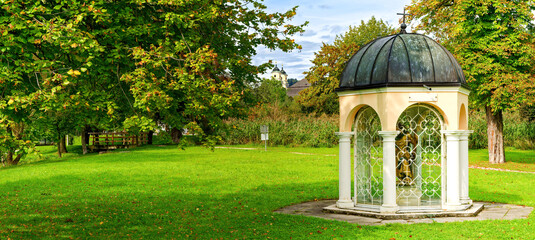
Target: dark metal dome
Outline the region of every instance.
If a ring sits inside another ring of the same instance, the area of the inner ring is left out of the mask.
[[[339,87],[336,91],[353,90],[384,87],[429,86],[462,86],[467,88],[466,81],[461,67],[451,53],[442,46],[430,38],[420,34],[408,33],[401,33],[377,39],[367,44],[361,48],[351,57],[342,73]]]
[[[272,71],[273,72],[280,72],[279,68],[276,66],[275,66]]]

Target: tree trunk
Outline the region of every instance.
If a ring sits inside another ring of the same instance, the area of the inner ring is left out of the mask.
[[[6,158],[5,161],[8,166],[13,165],[12,162],[13,164],[13,153],[12,151],[8,151],[6,154]]]
[[[89,142],[89,140],[88,127],[87,126],[83,128],[81,135],[81,143],[83,152],[83,156],[84,155],[88,153],[87,146]]]
[[[147,144],[152,145],[153,143],[153,139],[154,131],[149,131],[148,134],[147,139],[148,137]]]
[[[62,136],[59,140],[57,144],[58,148],[58,156],[61,158],[62,157],[62,153],[66,153],[68,152],[66,148],[66,140],[65,136]]]
[[[58,157],[61,158],[62,157],[61,146],[60,148],[60,143],[57,143],[57,149]]]
[[[68,153],[66,145],[66,136],[63,136],[60,141],[60,149],[62,153]]]
[[[498,164],[505,163],[504,141],[503,134],[503,112],[501,111],[493,112],[491,108],[487,106],[486,109],[487,131],[488,137],[488,142],[489,162],[492,164]]]
[[[17,165],[19,163],[22,156],[22,154],[18,154],[16,158],[14,160],[13,158],[12,165]]]
[[[16,140],[21,140],[23,136],[24,130],[25,125],[22,123],[14,123],[10,126],[8,126],[7,130],[14,136]],[[17,165],[20,161],[22,154],[17,154],[17,155],[14,159],[14,149],[12,149],[7,151],[5,159],[5,164],[8,165]]]
[[[6,165],[10,166],[13,165],[17,165],[19,163],[22,156],[22,154],[19,154],[14,158],[13,159],[14,155],[13,151],[9,151],[6,153],[6,157],[5,161]]]
[[[182,136],[182,130],[175,127],[174,126],[171,130],[171,135],[173,143],[177,144],[179,143]]]

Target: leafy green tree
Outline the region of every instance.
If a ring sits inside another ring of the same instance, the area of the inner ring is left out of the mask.
[[[321,50],[315,54],[315,58],[312,61],[313,65],[307,73],[305,77],[312,86],[300,92],[296,100],[307,112],[314,112],[332,114],[338,112],[339,108],[338,97],[333,90],[339,86],[339,79],[347,61],[349,60],[351,56],[357,52],[359,48],[377,37],[385,36],[394,33],[395,29],[379,19],[373,17],[367,22],[362,21],[358,27],[350,26],[348,32],[342,35],[337,36],[332,44],[323,43]]]
[[[298,82],[299,81],[295,78],[289,78],[287,79],[288,83],[288,86],[292,86],[294,84]]]
[[[280,81],[272,78],[273,79],[263,79],[260,85],[256,88],[254,90],[255,99],[260,103],[273,103],[282,104],[290,100],[286,93],[286,89],[282,86]]]
[[[221,124],[222,119],[235,116],[243,110],[240,103],[250,84],[256,81],[258,72],[263,72],[271,65],[267,63],[259,66],[252,65],[251,60],[257,46],[263,45],[271,49],[279,48],[285,52],[299,47],[290,36],[303,31],[303,25],[297,26],[285,23],[296,14],[296,6],[285,13],[266,13],[264,4],[254,1],[234,1],[207,1],[171,2],[165,5],[150,6],[160,10],[151,15],[154,27],[149,31],[154,31],[158,40],[147,46],[138,46],[133,48],[132,55],[136,62],[136,69],[122,76],[122,80],[128,83],[135,100],[134,107],[149,120],[156,119],[167,124],[175,130],[186,128],[207,143],[217,142],[215,131]]]
[[[154,2],[137,0],[112,2],[106,0],[84,1],[36,1],[12,0],[0,7],[0,115],[6,119],[1,127],[15,137],[11,123],[21,123],[50,131],[58,143],[58,155],[65,151],[60,145],[66,134],[94,128],[144,131],[153,129],[157,123],[164,123],[176,130],[187,128],[196,133],[205,142],[214,142],[214,132],[222,118],[238,114],[243,108],[241,101],[250,84],[256,80],[256,74],[267,69],[268,63],[257,66],[252,65],[251,60],[257,46],[263,45],[271,49],[280,49],[287,51],[300,47],[290,36],[303,31],[303,25],[297,26],[285,23],[296,14],[296,6],[285,13],[267,13],[264,5],[256,1],[221,0],[217,1],[207,0],[180,2],[168,0]]]
[[[135,67],[129,56],[128,43],[133,43],[128,34],[116,34],[122,19],[127,15],[129,2],[121,5],[125,8],[102,1],[93,2],[85,1],[37,1],[29,3],[16,0],[2,7],[0,11],[0,22],[5,23],[0,28],[0,49],[2,53],[0,60],[2,74],[3,90],[0,99],[9,103],[1,111],[11,121],[29,123],[33,127],[44,129],[52,134],[58,144],[58,155],[66,151],[64,140],[66,135],[87,124],[89,119],[98,119],[102,122],[108,122],[113,116],[113,109],[119,108],[118,91],[115,87],[119,84],[118,74],[122,63],[130,63],[131,67]],[[122,10],[116,15],[110,14],[103,6]]]
[[[517,109],[522,106],[534,104],[535,83],[533,80],[535,52],[532,30],[533,10],[535,6],[532,1],[507,1],[495,0],[473,1],[468,0],[448,1],[414,1],[409,10],[414,19],[419,19],[419,28],[433,34],[456,56],[464,70],[468,83],[471,88],[471,103],[477,108],[484,108],[486,112],[489,156],[489,163],[505,163],[503,132],[503,111],[510,109]]]

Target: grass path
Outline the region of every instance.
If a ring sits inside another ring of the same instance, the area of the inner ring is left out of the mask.
[[[507,168],[507,163],[500,166],[501,165],[491,165],[490,166],[495,166],[500,167],[502,168],[490,167],[484,167],[478,166],[481,165],[482,164],[488,166],[490,165],[487,164],[485,164],[479,159],[475,159],[472,161],[477,162],[478,165],[471,165],[470,164],[469,168],[495,171],[511,172],[524,173],[528,173],[535,174],[535,171],[525,171],[510,169]],[[221,149],[229,149],[250,150],[255,150],[260,151],[264,149],[262,148],[248,147],[237,147],[226,146],[222,147],[216,147],[214,148]],[[333,154],[322,154],[306,152],[287,152],[289,153],[293,154],[312,155],[333,156],[337,156],[339,155]],[[482,150],[474,150],[471,152],[477,151],[477,155]],[[526,168],[525,164],[524,165],[519,167],[523,168]],[[533,169],[530,167],[528,167],[528,169]],[[280,151],[282,152],[286,152],[287,151]],[[534,160],[534,165],[535,163],[535,158]],[[270,151],[274,151],[272,150],[270,149]],[[530,152],[532,151],[528,151],[526,152]]]
[[[511,172],[522,173],[526,173],[535,174],[535,172],[525,171],[513,170],[501,168],[496,168],[482,167],[470,165],[469,168],[478,169],[494,171]]]

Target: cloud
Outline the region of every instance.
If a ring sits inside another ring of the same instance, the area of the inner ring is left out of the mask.
[[[367,21],[373,16],[384,20],[394,26],[398,26],[398,12],[402,12],[404,5],[410,4],[411,0],[403,0],[399,1],[383,0],[368,1],[360,0],[338,0],[335,2],[328,0],[318,0],[314,1],[302,0],[289,1],[281,0],[265,0],[264,2],[268,8],[268,12],[283,11],[287,10],[296,5],[300,6],[297,10],[297,14],[292,21],[292,24],[299,24],[309,21],[306,31],[303,35],[297,35],[293,37],[295,41],[303,46],[302,51],[293,51],[289,53],[285,53],[281,51],[272,51],[262,48],[257,49],[257,55],[253,59],[253,64],[258,64],[266,62],[270,59],[277,62],[280,68],[282,63],[290,78],[302,79],[304,76],[303,72],[308,70],[312,65],[311,60],[314,60],[314,53],[320,50],[323,42],[328,43],[332,43],[337,35],[342,34],[348,30],[349,26],[356,26],[360,24],[362,20]],[[270,70],[268,73],[261,76],[269,77]]]
[[[305,29],[305,31],[303,35],[301,36],[306,37],[310,37],[314,36],[318,34],[319,33],[311,29]]]

